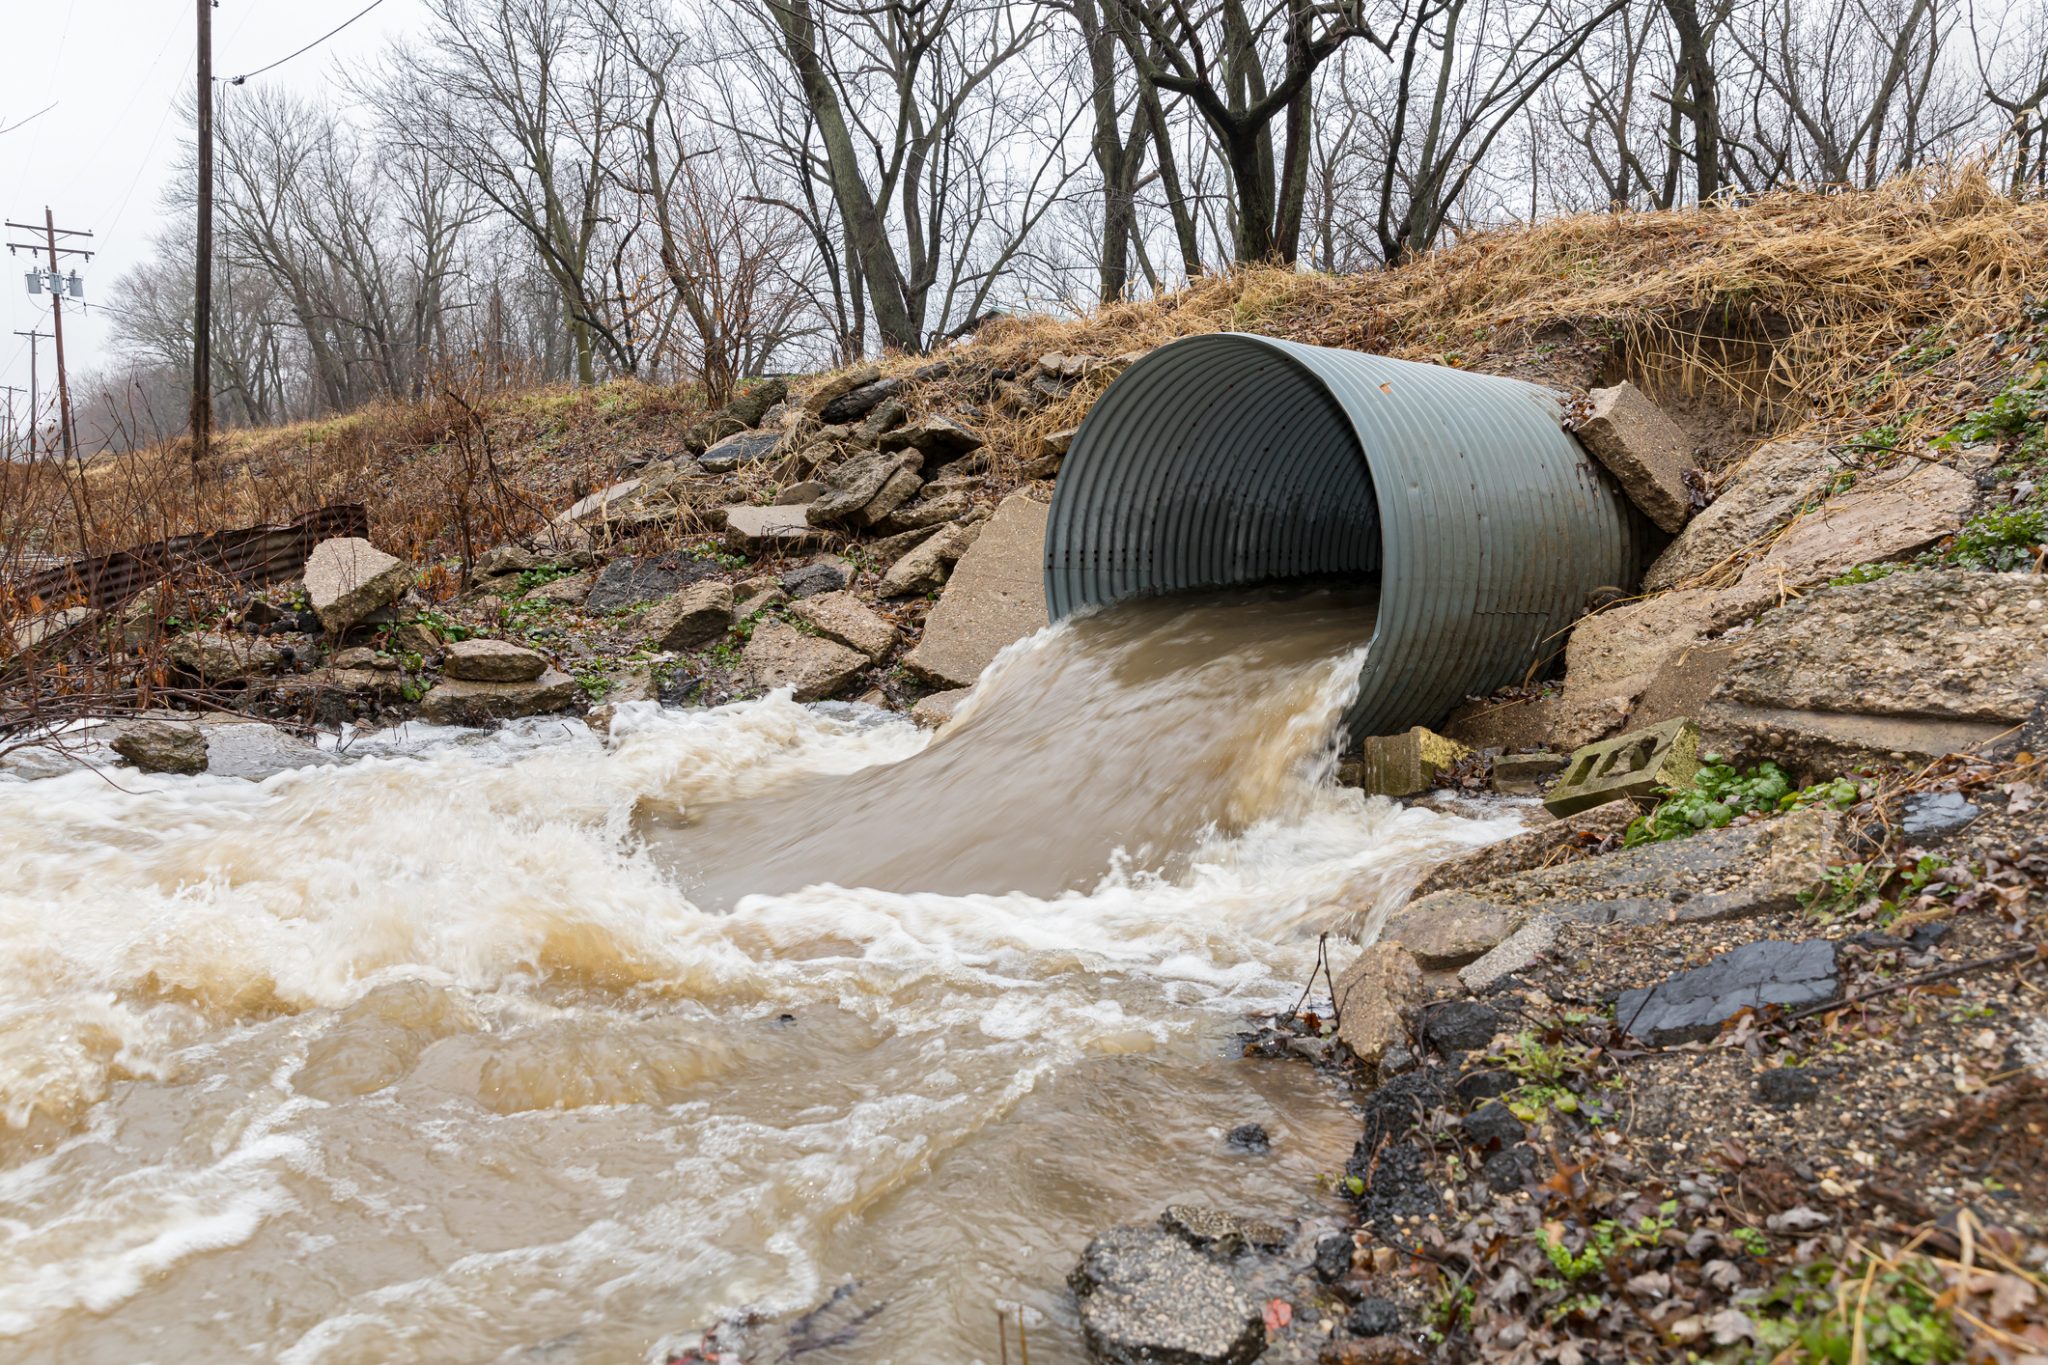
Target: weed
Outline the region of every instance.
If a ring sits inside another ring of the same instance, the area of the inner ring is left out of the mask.
[[[2010,510],[1988,512],[1975,517],[1962,528],[1943,557],[1948,562],[1962,567],[2003,572],[2027,567],[2042,553],[2043,542],[2048,540],[2048,507],[2023,507]]]
[[[1756,1330],[1755,1362],[1802,1360],[1822,1362],[1867,1362],[1871,1365],[1939,1365],[1963,1359],[1963,1345],[1949,1306],[1952,1300],[1931,1263],[1915,1258],[1895,1263],[1866,1261],[1844,1266],[1821,1262],[1786,1275],[1750,1311]]]
[[[1624,836],[1624,846],[1632,847],[1683,837],[1703,829],[1726,827],[1736,816],[1820,806],[1845,809],[1863,797],[1862,788],[1845,777],[1794,790],[1788,777],[1776,764],[1766,761],[1743,773],[1712,755],[1707,755],[1688,788],[1660,788],[1661,801],[1649,814],[1632,820]]]
[[[1426,1310],[1427,1334],[1432,1341],[1442,1342],[1449,1334],[1469,1329],[1477,1298],[1476,1289],[1470,1284],[1444,1273],[1440,1279],[1437,1292]]]
[[[1835,866],[1822,875],[1819,885],[1800,894],[1800,903],[1807,913],[1823,923],[1830,923],[1859,912],[1867,913],[1879,927],[1888,926],[1913,901],[1945,901],[1953,898],[1973,877],[1965,870],[1932,855],[1922,855],[1908,866],[1884,861],[1851,862]]]
[[[1828,580],[1829,586],[1840,587],[1878,581],[1909,565],[1896,562],[1876,562],[1856,565],[1847,571]]]
[[[572,575],[577,571],[572,568],[558,563],[544,563],[518,573],[517,582],[521,595],[533,589]]]

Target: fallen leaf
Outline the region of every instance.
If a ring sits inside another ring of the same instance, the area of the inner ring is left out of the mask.
[[[1264,1324],[1268,1333],[1276,1333],[1289,1325],[1292,1321],[1293,1311],[1290,1303],[1283,1299],[1276,1298],[1269,1301],[1264,1308]]]
[[[1755,1325],[1748,1316],[1737,1309],[1730,1308],[1721,1310],[1707,1318],[1705,1326],[1715,1343],[1721,1345],[1731,1345],[1740,1340],[1753,1339],[1755,1335]]]

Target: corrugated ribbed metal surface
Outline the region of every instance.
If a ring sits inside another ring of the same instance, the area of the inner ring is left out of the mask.
[[[1217,334],[1170,342],[1130,367],[1097,402],[1073,440],[1056,486],[1046,537],[1046,593],[1051,616],[1132,596],[1326,574],[1377,573],[1382,583],[1378,622],[1350,722],[1355,735],[1381,734],[1438,722],[1461,698],[1520,680],[1600,586],[1632,586],[1650,554],[1653,529],[1560,424],[1557,399],[1536,385],[1433,366],[1240,334]]]

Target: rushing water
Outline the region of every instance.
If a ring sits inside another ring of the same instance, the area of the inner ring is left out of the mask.
[[[1232,1057],[1244,1013],[1291,1000],[1313,959],[1315,931],[1452,849],[1500,837],[1509,826],[1372,801],[1326,783],[1328,737],[1355,680],[1362,604],[1319,597],[1153,606],[1053,629],[1005,654],[964,713],[934,740],[895,718],[774,698],[704,711],[632,710],[603,745],[578,724],[533,723],[486,735],[412,730],[405,747],[258,782],[83,772],[32,783],[0,778],[0,1359],[57,1361],[659,1361],[723,1319],[791,1314],[832,1299],[841,1333],[805,1361],[993,1362],[996,1308],[1023,1305],[1038,1360],[1078,1357],[1061,1279],[1091,1232],[1181,1200],[1312,1217],[1317,1176],[1340,1167],[1356,1126],[1307,1068]],[[1223,1133],[1256,1120],[1274,1135],[1271,1156],[1231,1152]]]

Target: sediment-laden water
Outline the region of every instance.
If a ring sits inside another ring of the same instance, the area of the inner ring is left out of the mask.
[[[1290,1002],[1314,960],[1316,928],[1451,850],[1502,836],[1509,827],[1371,801],[1326,783],[1328,736],[1351,693],[1365,604],[1318,595],[1155,605],[1056,628],[1006,654],[967,710],[934,741],[893,716],[771,699],[710,710],[628,713],[607,747],[576,723],[533,723],[489,735],[414,730],[350,764],[247,781],[84,772],[32,783],[0,778],[0,1358],[63,1361],[659,1361],[723,1319],[797,1312],[832,1298],[845,1332],[806,1361],[995,1361],[997,1308],[1024,1307],[1037,1360],[1077,1357],[1061,1280],[1091,1232],[1181,1200],[1312,1217],[1318,1176],[1340,1168],[1356,1125],[1308,1068],[1235,1059],[1244,1014]],[[1273,1134],[1270,1156],[1231,1151],[1224,1133],[1251,1121]]]

